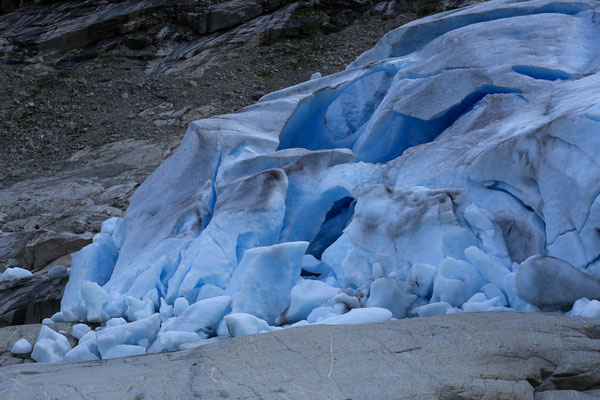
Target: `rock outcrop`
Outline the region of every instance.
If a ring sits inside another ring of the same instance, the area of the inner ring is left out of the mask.
[[[3,232],[0,232],[0,272],[10,266],[24,267],[34,272],[55,264],[70,265],[70,255],[91,242],[93,231],[98,231],[102,221],[113,216],[122,216],[130,195],[143,179],[167,157],[177,141],[166,141],[162,144],[136,140],[107,144],[99,149],[83,150],[73,155],[69,161],[70,167],[51,178],[40,178],[21,181],[9,188],[0,191],[0,214],[4,215]]]
[[[0,282],[0,326],[12,325],[31,324],[39,323],[43,319],[51,316],[60,309],[60,303],[68,277],[58,278],[51,279],[47,274],[43,274],[34,276]]]
[[[135,398],[198,398],[379,399],[402,398],[419,400],[442,399],[502,399],[513,400],[580,399],[597,398],[600,373],[597,358],[600,351],[600,323],[594,319],[570,318],[558,314],[486,312],[402,320],[373,325],[302,327],[264,334],[247,336],[183,351],[102,361],[45,365],[31,364],[0,368],[0,393],[10,393],[13,400],[34,400],[55,397],[63,399],[92,399]]]

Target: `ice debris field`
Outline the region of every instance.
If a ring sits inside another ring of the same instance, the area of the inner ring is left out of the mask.
[[[90,360],[190,348],[226,338],[309,324],[350,324],[482,310],[559,311],[600,318],[600,183],[600,1],[494,0],[425,18],[392,31],[344,71],[266,95],[259,102],[236,113],[192,122],[179,149],[142,184],[133,197],[125,218],[107,220],[92,243],[76,254],[60,311],[51,321],[106,322],[106,326],[93,330],[83,323],[73,329],[80,343],[72,349],[65,337],[45,326],[33,350],[33,359],[46,362]],[[27,350],[27,344],[20,342],[17,351]]]

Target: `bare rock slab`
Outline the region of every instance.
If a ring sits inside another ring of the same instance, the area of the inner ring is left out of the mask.
[[[60,301],[69,277],[50,279],[47,274],[11,280],[0,282],[0,297],[2,300],[0,303],[0,326],[39,323],[44,317],[49,317],[60,309]]]
[[[195,398],[384,399],[396,398],[419,399],[510,399],[595,398],[600,380],[600,320],[572,318],[557,314],[502,312],[485,312],[448,315],[351,326],[309,326],[238,338],[189,350],[136,357],[80,363],[17,365],[0,369],[0,393],[12,393],[13,399],[42,399],[47,397],[64,399],[163,398]]]

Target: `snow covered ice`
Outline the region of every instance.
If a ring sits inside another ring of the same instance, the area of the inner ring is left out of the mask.
[[[600,277],[600,23],[598,1],[494,0],[425,18],[392,31],[344,71],[266,95],[258,103],[239,112],[192,122],[179,149],[143,183],[132,198],[125,218],[107,220],[93,242],[75,256],[60,311],[53,321],[106,322],[108,326],[85,334],[72,350],[45,326],[33,353],[41,361],[96,359],[188,348],[220,339],[308,324],[346,324],[385,321],[389,319],[485,310],[570,311],[571,315],[599,317]]]

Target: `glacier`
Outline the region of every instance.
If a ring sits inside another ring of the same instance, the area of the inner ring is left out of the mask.
[[[599,316],[600,272],[600,2],[593,0],[494,0],[414,21],[393,31],[343,71],[323,78],[317,73],[310,81],[263,96],[259,102],[238,112],[193,122],[176,152],[137,189],[124,218],[104,221],[101,233],[75,256],[60,310],[51,321],[106,322],[106,327],[86,332],[74,348],[46,329],[33,349],[39,361],[88,360],[190,348],[226,338],[309,324],[349,324],[437,314],[490,310],[561,311],[572,315]]]

